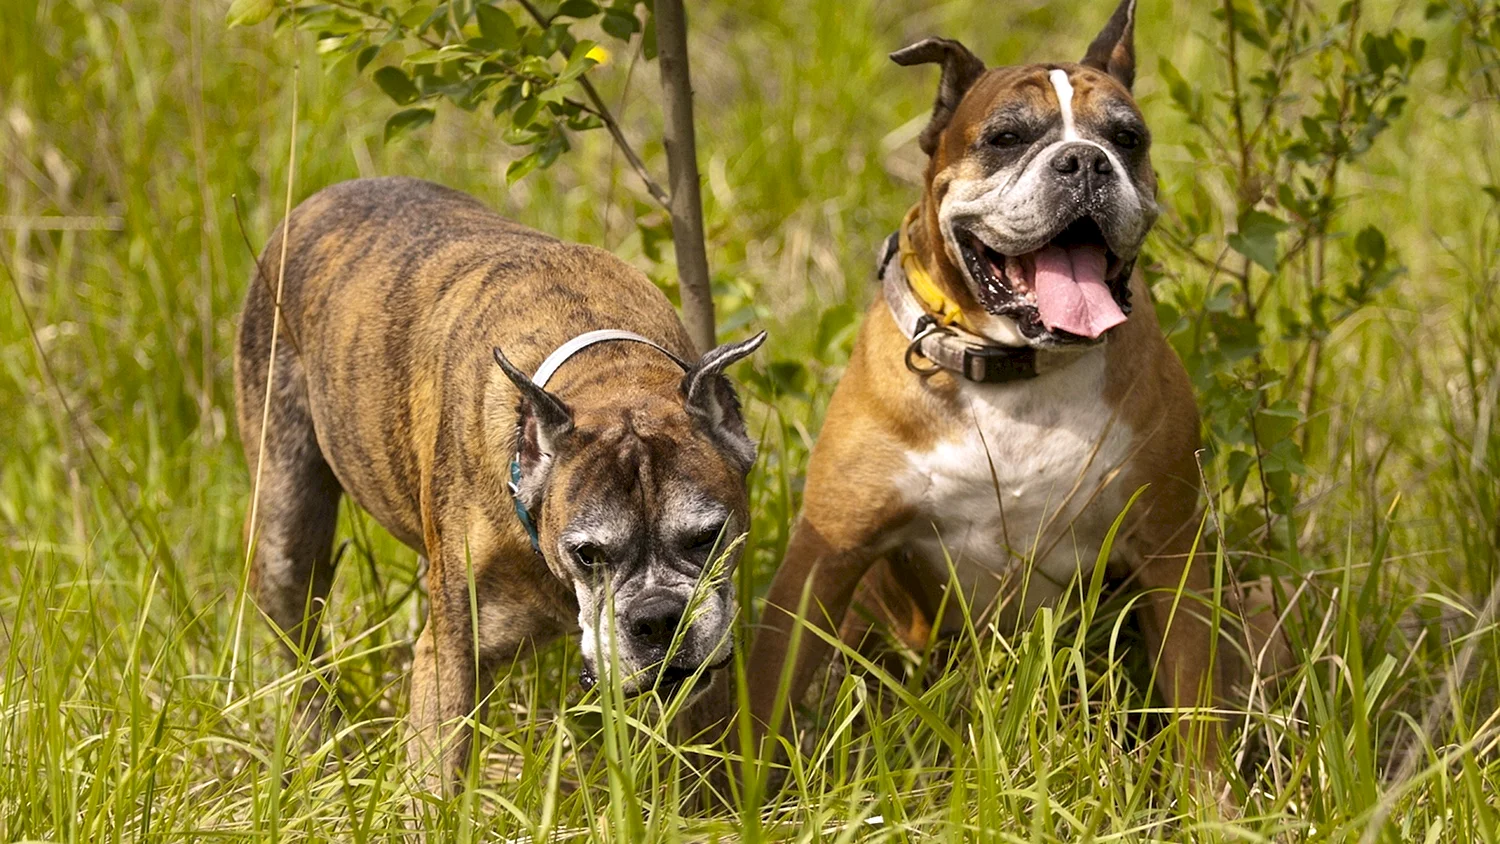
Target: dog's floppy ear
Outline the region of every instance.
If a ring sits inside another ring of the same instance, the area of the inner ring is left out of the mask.
[[[891,59],[902,67],[936,62],[943,68],[931,119],[919,137],[919,144],[924,153],[931,155],[936,148],[938,139],[966,92],[985,70],[985,64],[962,44],[955,40],[940,38],[928,38],[889,54]]]
[[[714,439],[726,448],[741,466],[742,471],[748,472],[755,460],[756,446],[746,432],[738,398],[732,386],[723,373],[728,366],[754,352],[766,339],[767,333],[763,331],[749,339],[736,343],[722,345],[709,351],[684,374],[681,387],[688,412],[708,429]]]
[[[524,505],[533,511],[540,506],[546,480],[558,441],[573,430],[572,412],[560,399],[535,384],[532,379],[513,366],[498,347],[493,349],[494,359],[504,373],[519,390],[521,399],[518,415],[518,456],[522,475],[518,495]]]
[[[1135,75],[1135,58],[1133,42],[1133,35],[1136,0],[1122,0],[1105,26],[1089,47],[1080,64],[1106,72],[1122,83],[1128,91],[1132,86]]]

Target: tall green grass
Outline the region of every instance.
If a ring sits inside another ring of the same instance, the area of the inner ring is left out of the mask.
[[[508,669],[489,702],[472,789],[448,805],[421,798],[404,780],[404,679],[422,606],[417,558],[352,506],[342,516],[346,550],[328,617],[344,720],[312,747],[295,712],[305,673],[286,670],[258,617],[234,625],[244,554],[239,535],[250,484],[229,414],[232,326],[252,265],[234,211],[257,249],[280,216],[293,154],[295,201],[340,178],[405,172],[461,188],[534,227],[609,248],[671,286],[635,219],[643,194],[602,137],[587,137],[557,167],[506,187],[507,151],[487,118],[445,110],[432,129],[387,147],[379,139],[387,104],[348,68],[322,69],[313,43],[280,30],[224,30],[222,3],[41,0],[0,5],[0,608],[0,838],[97,841],[232,838],[375,840],[427,825],[461,840],[891,839],[1500,841],[1500,645],[1494,607],[1500,539],[1500,212],[1495,10],[1483,4],[1367,3],[1365,20],[1395,22],[1431,43],[1403,115],[1344,179],[1348,230],[1377,221],[1408,270],[1374,305],[1334,330],[1313,376],[1322,400],[1298,505],[1296,551],[1204,539],[1227,568],[1270,567],[1296,602],[1286,621],[1299,661],[1279,696],[1229,718],[1244,725],[1227,776],[1240,817],[1225,818],[1178,764],[1183,738],[1151,695],[1123,598],[1085,584],[1021,635],[1003,639],[980,630],[865,670],[832,670],[779,797],[765,803],[699,771],[715,748],[674,744],[656,703],[576,690],[577,646],[551,646]],[[774,341],[738,373],[763,454],[751,481],[755,519],[738,579],[747,611],[783,552],[808,453],[871,290],[873,252],[917,195],[921,161],[913,142],[930,105],[934,74],[891,66],[884,53],[929,33],[961,37],[991,62],[1075,58],[1109,11],[1106,3],[750,2],[695,6],[692,27],[710,249],[726,336],[765,326]],[[1164,55],[1211,101],[1226,87],[1217,22],[1199,3],[1141,2],[1139,99],[1156,132],[1154,157],[1168,205],[1193,202],[1194,140],[1153,69]],[[655,71],[620,51],[598,77],[636,138],[655,137]],[[1202,274],[1168,248],[1153,248],[1165,276],[1158,296],[1188,309],[1207,300]],[[1351,274],[1350,259],[1336,249],[1330,272]],[[662,170],[661,149],[645,142],[647,161]],[[1291,367],[1272,342],[1267,364]]]

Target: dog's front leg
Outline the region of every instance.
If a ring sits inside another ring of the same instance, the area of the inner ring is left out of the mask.
[[[791,727],[791,712],[801,701],[813,677],[830,656],[831,646],[811,629],[801,629],[805,623],[830,636],[835,636],[858,585],[881,551],[885,536],[905,517],[900,494],[889,482],[900,474],[893,458],[881,459],[880,455],[899,455],[895,447],[880,449],[853,437],[843,435],[835,422],[826,428],[811,458],[802,514],[794,530],[784,559],[771,584],[747,662],[749,704],[757,736],[763,736],[776,721],[784,729]],[[839,419],[840,395],[836,394],[830,408],[830,420]],[[782,685],[783,674],[789,672],[787,684]]]
[[[411,679],[407,748],[412,771],[428,791],[452,795],[460,784],[471,753],[474,719],[493,684],[497,667],[515,658],[524,648],[553,638],[560,632],[551,615],[537,611],[546,603],[521,578],[505,576],[532,565],[528,562],[511,565],[511,556],[491,549],[470,547],[459,553],[434,551],[428,577],[430,604],[427,622],[416,644]],[[470,584],[475,594],[471,603]]]
[[[473,727],[465,720],[475,714],[476,702],[482,700],[489,687],[490,672],[481,669],[482,648],[471,607],[481,606],[482,564],[491,558],[485,549],[472,549],[464,532],[440,531],[429,517],[426,533],[429,567],[427,582],[430,603],[427,621],[414,649],[408,718],[408,752],[412,772],[430,793],[453,794],[469,757]],[[445,533],[455,538],[445,545],[441,540]],[[470,584],[476,587],[471,605]]]
[[[427,791],[450,795],[459,781],[469,754],[472,729],[461,721],[471,714],[480,695],[481,675],[476,664],[474,647],[466,610],[459,616],[436,597],[436,588],[426,624],[416,644],[411,677],[410,704],[408,715],[408,754],[412,770]]]
[[[874,558],[864,546],[837,548],[805,517],[796,525],[785,557],[770,586],[747,664],[747,675],[751,680],[749,701],[756,731],[761,735],[769,731],[779,715],[782,728],[791,727],[791,712],[800,702],[817,670],[828,661],[832,648],[820,635],[801,627],[804,623],[832,636],[838,630],[856,588]],[[777,713],[778,697],[785,710]],[[788,682],[782,682],[790,663]]]

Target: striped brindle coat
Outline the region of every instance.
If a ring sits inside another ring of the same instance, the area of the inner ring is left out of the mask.
[[[323,650],[317,626],[334,574],[330,553],[340,499],[345,493],[428,562],[429,615],[415,648],[410,711],[412,761],[430,784],[453,783],[467,757],[470,730],[454,726],[481,700],[495,670],[525,649],[561,635],[582,632],[586,674],[618,669],[627,692],[673,685],[728,660],[734,600],[729,555],[711,581],[703,582],[709,557],[748,527],[745,479],[755,455],[724,367],[754,350],[764,336],[698,356],[667,298],[642,274],[600,249],[568,243],[504,220],[467,195],[412,178],[349,181],[323,190],[299,205],[267,245],[243,310],[236,356],[236,393],[240,431],[258,497],[250,584],[257,604],[296,649],[315,658]],[[595,328],[631,330],[663,347],[621,341],[588,346],[566,362],[543,391],[526,377],[560,344]],[[508,489],[512,459],[519,458],[519,501],[536,521],[536,549]],[[274,297],[286,237],[281,326],[271,370]],[[695,589],[694,612],[678,629]]]

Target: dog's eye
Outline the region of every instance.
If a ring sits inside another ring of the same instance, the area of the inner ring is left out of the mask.
[[[1132,130],[1127,129],[1123,129],[1116,132],[1113,138],[1114,143],[1118,146],[1125,149],[1132,149],[1136,147],[1140,144],[1141,138],[1139,134]]]
[[[725,530],[725,525],[722,524],[705,528],[691,535],[685,544],[689,553],[694,556],[706,556],[714,550],[716,545],[721,544]]]
[[[581,565],[589,569],[604,567],[608,562],[608,556],[602,548],[592,544],[585,543],[574,547],[574,553]]]
[[[991,134],[986,140],[989,145],[1002,148],[1015,146],[1021,143],[1022,139],[1020,135],[1013,131],[1004,130]]]

